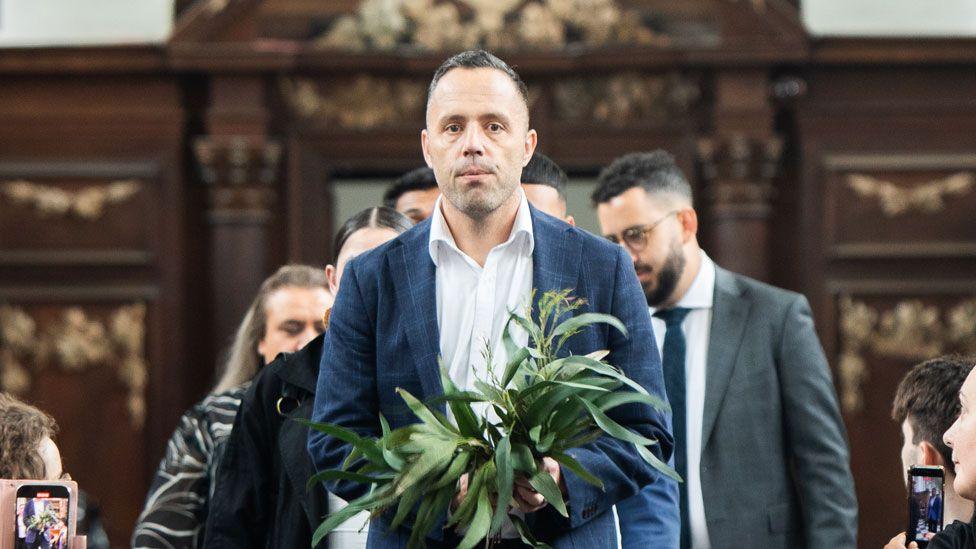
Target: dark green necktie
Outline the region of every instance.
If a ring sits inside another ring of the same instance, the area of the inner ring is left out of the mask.
[[[686,392],[685,369],[687,346],[682,324],[690,309],[677,307],[655,312],[654,316],[664,320],[666,327],[662,356],[663,371],[666,391],[672,410],[673,429],[672,430],[675,442],[675,469],[685,482],[679,483],[681,532],[680,549],[690,548],[690,532],[687,487],[687,447]]]

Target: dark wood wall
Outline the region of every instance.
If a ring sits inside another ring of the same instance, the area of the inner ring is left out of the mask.
[[[336,53],[258,37],[251,2],[232,2],[225,13],[201,13],[193,4],[167,47],[0,51],[0,387],[21,394],[55,415],[67,470],[102,504],[113,545],[125,546],[149,479],[179,414],[211,387],[218,355],[261,280],[286,260],[322,265],[331,254],[332,178],[398,172],[418,165],[424,86],[443,55]],[[660,147],[670,150],[695,181],[706,249],[725,266],[801,292],[810,298],[843,404],[861,508],[861,546],[880,545],[901,528],[904,495],[898,458],[900,431],[888,416],[894,386],[911,363],[947,351],[976,351],[976,130],[976,49],[970,41],[808,41],[781,12],[791,5],[771,2],[774,11],[758,15],[780,34],[734,18],[745,3],[721,3],[713,15],[727,36],[723,46],[669,47],[508,56],[528,82],[541,148],[571,172],[590,175],[621,153]],[[285,28],[282,18],[264,19]]]

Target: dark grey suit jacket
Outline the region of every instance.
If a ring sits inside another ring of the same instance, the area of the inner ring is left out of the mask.
[[[701,463],[700,468],[706,519],[712,547],[767,547],[852,548],[856,546],[857,506],[846,438],[829,366],[816,334],[808,302],[802,295],[779,289],[716,267],[714,302],[708,350]]]

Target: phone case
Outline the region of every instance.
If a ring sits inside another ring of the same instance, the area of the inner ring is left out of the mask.
[[[16,480],[2,479],[0,483],[0,549],[14,549],[16,532],[16,495],[19,487],[26,485],[53,486],[67,486],[69,493],[68,538],[73,549],[77,546],[78,541],[75,540],[78,492],[77,483],[73,481]],[[85,540],[81,540],[82,548]]]

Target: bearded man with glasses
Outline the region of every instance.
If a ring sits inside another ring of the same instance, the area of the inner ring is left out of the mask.
[[[644,523],[637,518],[652,514],[650,501],[660,501],[669,494],[679,499],[680,531],[674,534],[675,547],[700,549],[738,547],[747,539],[750,547],[809,547],[854,548],[856,543],[857,509],[846,437],[828,364],[816,334],[806,297],[726,271],[713,263],[697,242],[698,223],[691,187],[669,153],[631,153],[616,160],[601,173],[592,197],[605,238],[622,246],[630,256],[647,299],[658,350],[662,355],[666,390],[672,406],[675,444],[674,466],[685,481],[679,485],[663,477],[617,506],[624,548],[647,547],[646,531],[632,526]]]

